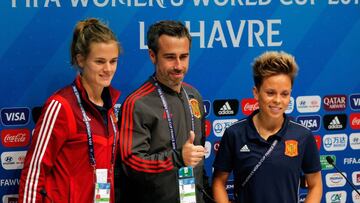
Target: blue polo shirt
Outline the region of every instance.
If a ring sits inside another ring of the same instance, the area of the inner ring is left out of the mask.
[[[254,113],[245,119],[239,121],[227,128],[221,140],[220,147],[213,164],[215,170],[234,173],[235,190],[238,202],[247,203],[293,203],[298,202],[300,183],[300,177],[301,173],[313,173],[321,170],[319,155],[315,140],[310,130],[299,124],[292,121],[284,114],[284,122],[282,128],[275,134],[265,140],[257,133],[252,120],[253,116],[259,111],[255,111]],[[270,147],[275,138],[279,141],[272,152],[261,165],[244,187],[241,186],[248,175]]]

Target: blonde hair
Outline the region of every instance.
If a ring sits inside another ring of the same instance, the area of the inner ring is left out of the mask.
[[[91,18],[81,21],[79,21],[76,25],[73,33],[73,37],[70,50],[71,54],[71,65],[79,67],[76,57],[79,54],[86,58],[90,52],[90,47],[91,43],[101,43],[99,42],[107,43],[111,41],[115,41],[118,45],[119,55],[121,51],[121,47],[115,35],[109,27],[99,20],[95,18]]]
[[[282,74],[285,74],[289,76],[291,80],[292,86],[298,71],[298,66],[293,56],[285,52],[281,51],[280,52],[276,51],[269,51],[262,54],[255,59],[253,63],[253,78],[255,86],[258,88],[261,86],[264,79],[270,76]]]

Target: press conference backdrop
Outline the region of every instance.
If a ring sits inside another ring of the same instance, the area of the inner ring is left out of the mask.
[[[292,54],[296,57],[300,70],[292,92],[292,101],[287,111],[291,118],[313,130],[321,156],[324,190],[322,202],[360,202],[360,197],[355,194],[340,175],[324,160],[327,155],[332,156],[336,164],[346,175],[355,186],[360,189],[360,59],[360,0],[0,0],[0,72],[1,142],[0,146],[1,162],[0,196],[3,202],[17,202],[17,192],[19,184],[19,177],[26,152],[32,139],[31,134],[34,127],[34,122],[31,113],[34,108],[41,105],[56,90],[72,82],[76,73],[69,63],[69,46],[73,29],[77,21],[89,17],[97,17],[108,23],[118,36],[123,48],[113,85],[123,92],[118,107],[126,96],[143,82],[154,70],[148,56],[146,41],[146,31],[150,24],[162,19],[175,19],[184,22],[189,29],[193,38],[190,61],[190,67],[185,81],[194,86],[202,93],[207,111],[207,137],[206,146],[209,152],[206,157],[206,171],[211,177],[212,165],[224,129],[233,122],[244,117],[258,107],[252,96],[251,64],[254,57],[268,50],[283,50]],[[229,180],[227,188],[232,198],[233,181]],[[300,198],[302,202],[306,195],[306,190],[301,190]]]

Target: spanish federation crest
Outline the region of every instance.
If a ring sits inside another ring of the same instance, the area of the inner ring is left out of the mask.
[[[298,156],[298,141],[294,140],[286,140],[285,143],[285,155],[290,156],[288,157],[293,157]]]
[[[199,102],[195,99],[193,98],[189,100],[189,102],[191,106],[193,114],[196,118],[200,118],[201,116],[200,108],[199,107]]]

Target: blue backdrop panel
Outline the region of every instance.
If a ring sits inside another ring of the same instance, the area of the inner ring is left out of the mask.
[[[124,50],[120,58],[117,72],[112,84],[123,92],[118,104],[154,71],[146,47],[146,31],[150,24],[162,19],[177,19],[185,23],[193,36],[189,70],[185,81],[199,89],[207,103],[208,114],[207,118],[208,130],[207,145],[209,152],[206,161],[207,174],[212,175],[212,163],[224,128],[235,120],[243,118],[255,104],[251,103],[252,91],[251,65],[253,58],[267,50],[283,50],[292,54],[296,57],[300,70],[294,85],[292,105],[288,111],[292,118],[312,129],[318,141],[321,158],[331,154],[339,167],[356,186],[360,190],[360,82],[359,78],[360,66],[359,54],[360,50],[360,3],[356,0],[111,0],[8,0],[0,2],[0,25],[3,29],[0,33],[0,78],[1,142],[0,146],[1,162],[0,196],[3,202],[14,201],[16,197],[23,160],[31,139],[31,133],[34,123],[31,113],[34,108],[41,105],[56,90],[70,83],[77,72],[70,66],[69,47],[73,29],[77,21],[89,17],[97,17],[108,23],[118,36]],[[356,195],[331,166],[323,162],[323,171],[324,193],[322,202],[360,202],[360,197]],[[216,116],[219,110],[214,103],[225,103],[229,100],[231,109],[240,108],[235,115]],[[306,194],[306,190],[301,190],[301,201]],[[233,182],[229,179],[229,194]]]

